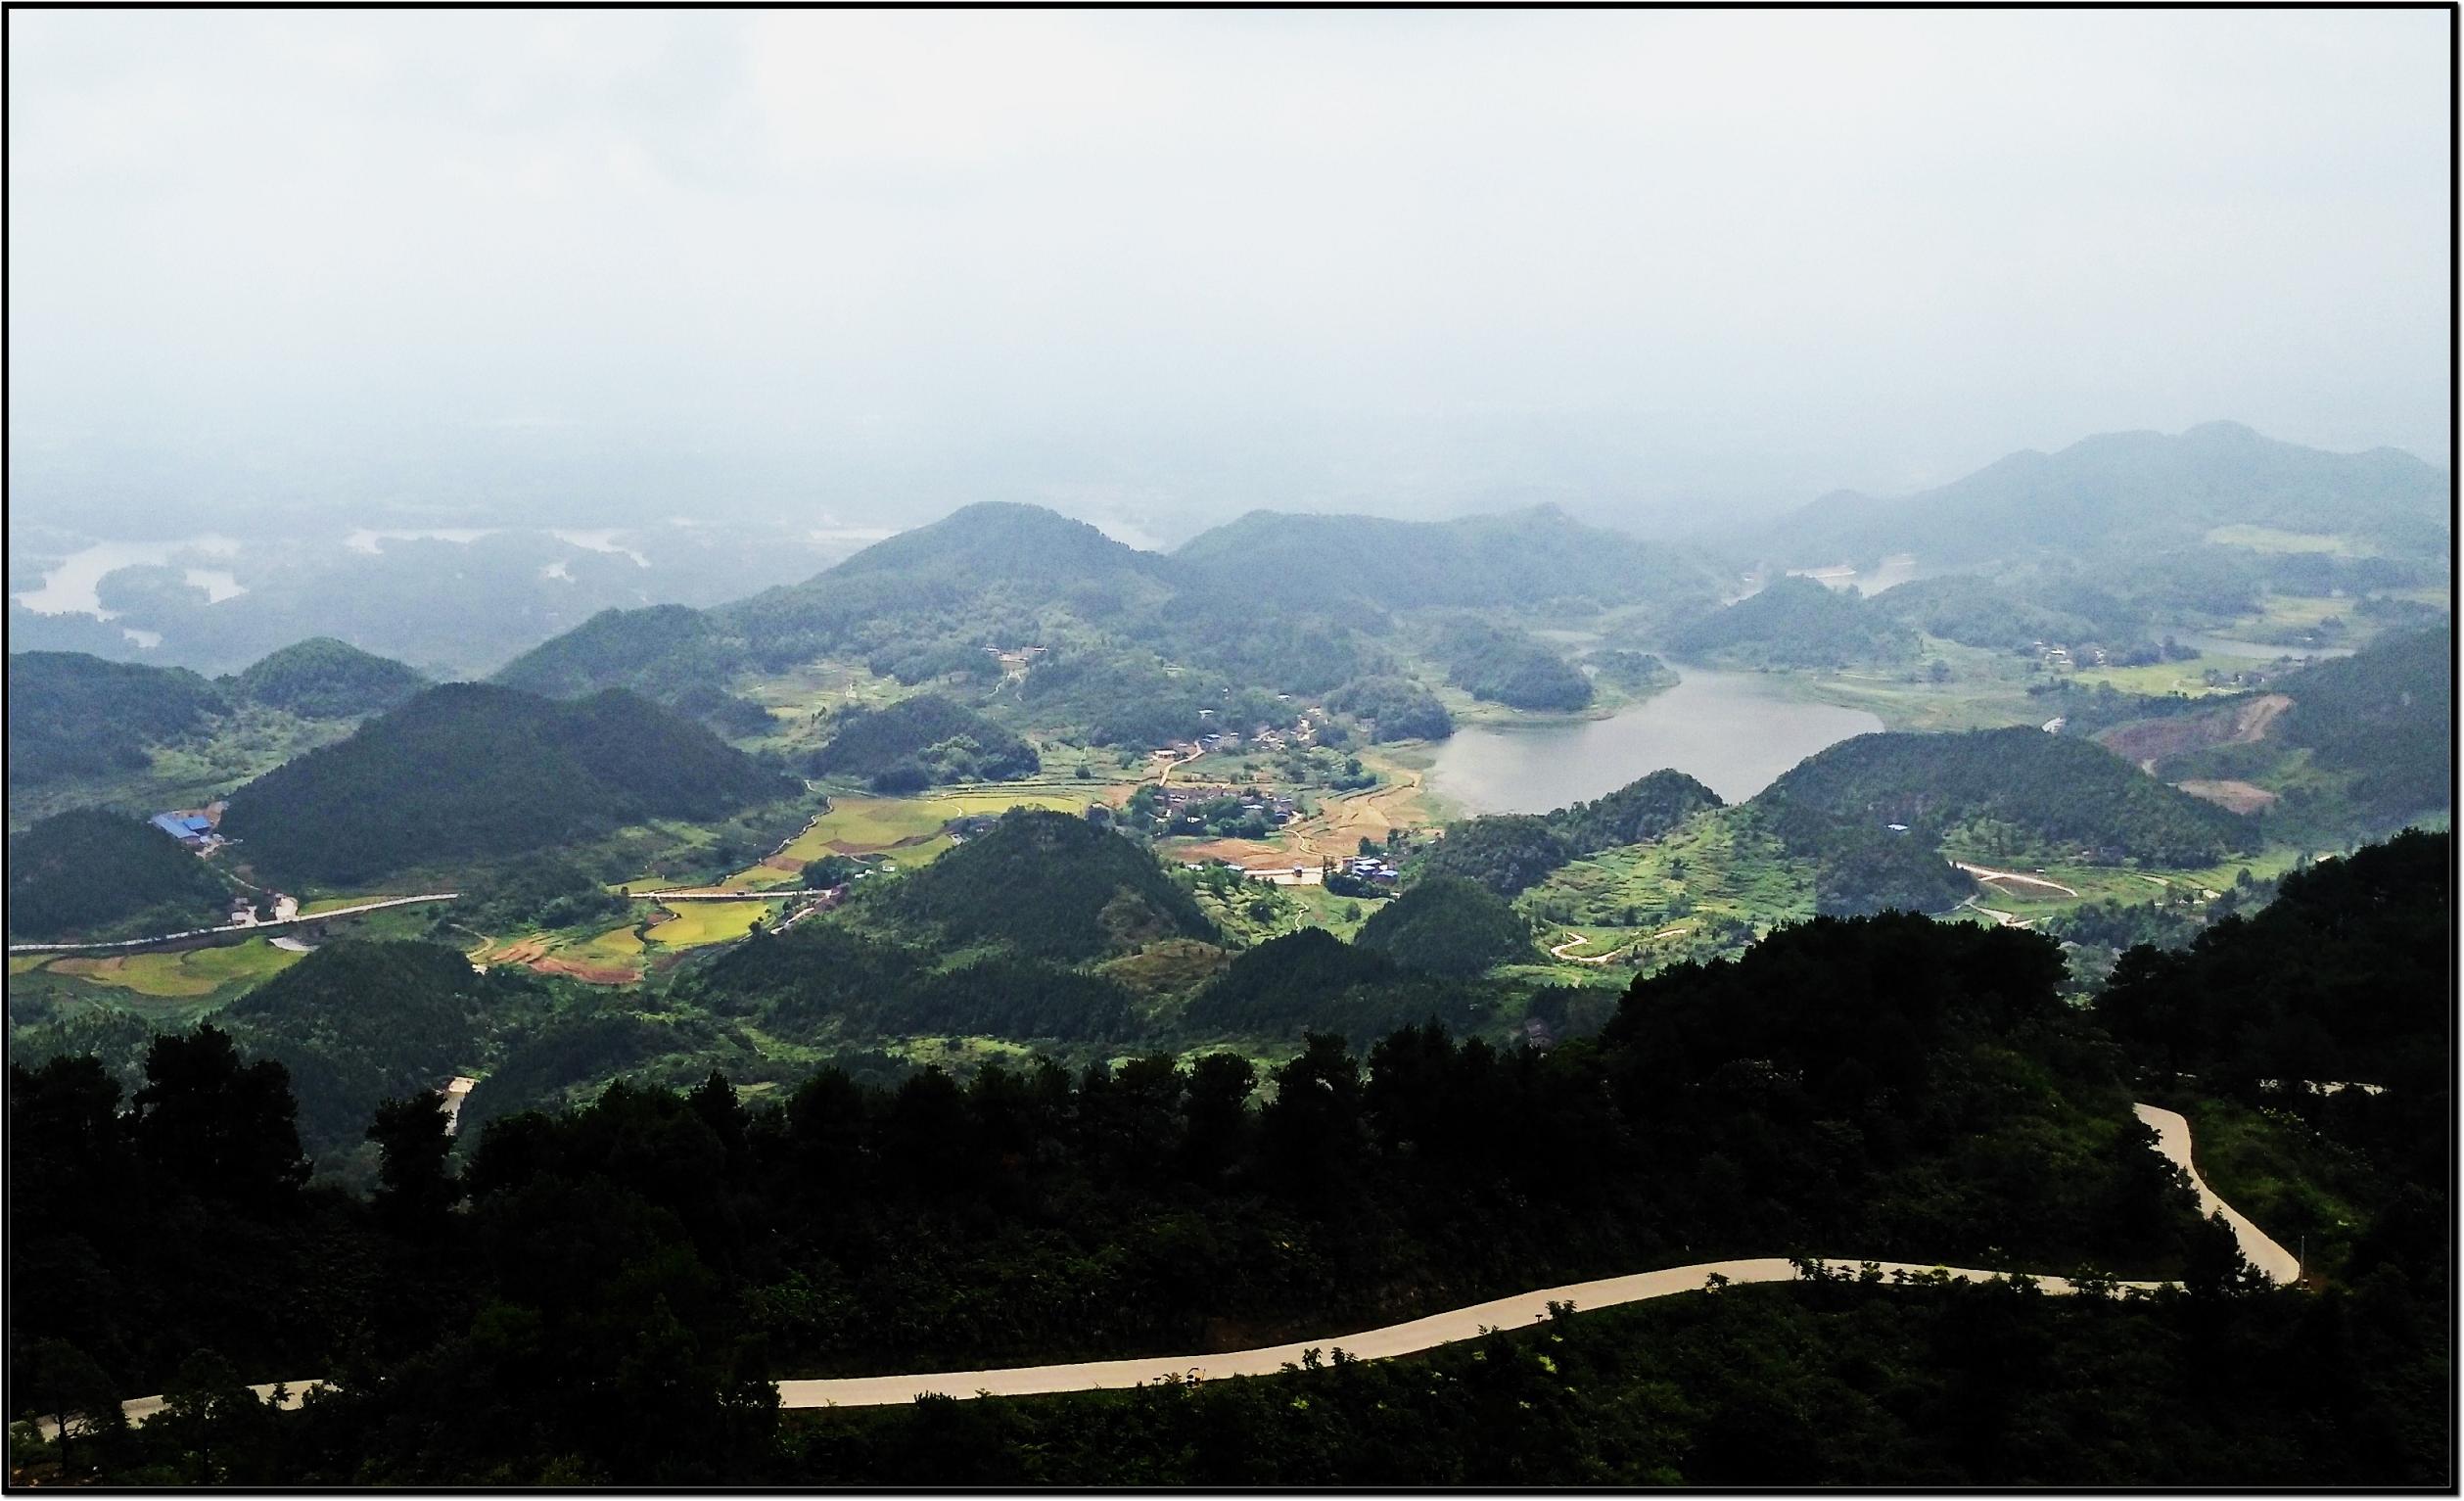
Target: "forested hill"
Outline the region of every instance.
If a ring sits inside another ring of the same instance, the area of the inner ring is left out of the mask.
[[[172,742],[197,731],[229,706],[220,688],[194,672],[111,662],[77,652],[26,652],[10,654],[7,669],[7,779],[13,787],[100,773],[140,769],[148,765],[148,746]]]
[[[2453,772],[2453,640],[2448,631],[2440,629],[2383,640],[2346,659],[2319,662],[2287,679],[2282,686],[2296,701],[2283,723],[2282,733],[2290,744],[2309,748],[2317,765],[2352,774],[2350,797],[2369,814],[2391,819],[2451,810]]]
[[[231,684],[236,696],[312,718],[348,718],[382,712],[406,701],[428,683],[426,678],[407,665],[358,649],[333,637],[313,637],[270,654],[240,673]]]
[[[2370,1083],[2442,1100],[2451,1086],[2454,1010],[2449,944],[2454,896],[2452,835],[2408,831],[2385,843],[2286,875],[2274,901],[2255,915],[2216,925],[2180,952],[2129,950],[2095,1007],[2100,1024],[2160,1068],[2198,1075],[2214,1088],[2248,1090],[2259,1079],[2327,1079]]]
[[[29,787],[61,780],[141,771],[150,765],[153,751],[210,734],[232,715],[255,705],[310,720],[350,720],[400,704],[426,683],[414,669],[321,636],[276,651],[237,675],[211,680],[186,669],[115,662],[79,652],[22,652],[9,655],[7,773],[10,785]]]
[[[864,777],[880,792],[910,792],[940,781],[1012,779],[1033,774],[1041,766],[1039,754],[1021,738],[975,712],[939,693],[922,693],[878,709],[853,708],[838,718],[831,740],[814,757],[812,769],[815,774]]]
[[[1552,504],[1518,512],[1421,523],[1355,515],[1299,514],[1258,510],[1194,538],[1172,554],[1190,574],[1211,584],[1299,605],[1361,598],[1388,608],[1517,606],[1566,600],[1624,603],[1683,596],[1712,598],[1714,581],[1701,562],[1632,535],[1584,525]]]
[[[551,697],[570,697],[620,685],[646,691],[683,686],[701,672],[717,666],[723,671],[722,653],[714,643],[714,629],[703,612],[681,604],[663,604],[638,609],[602,611],[574,629],[516,657],[492,677],[498,684]]]
[[[1767,546],[1790,562],[1816,565],[1911,551],[1929,564],[2008,558],[2038,552],[2128,552],[2197,543],[2218,526],[2251,525],[2305,533],[2357,535],[2400,553],[2434,554],[2447,547],[2453,478],[2448,472],[2394,447],[2343,454],[2271,440],[2238,424],[2218,421],[2179,433],[2129,432],[2093,436],[2052,454],[2022,450],[1943,487],[1892,499],[1843,493],[1819,499],[1772,529]]]
[[[2253,822],[2167,786],[2094,742],[2016,727],[1949,733],[1883,732],[1851,737],[1801,762],[1755,798],[1762,805],[1795,804],[1865,825],[1902,823],[1934,838],[1964,821],[1986,821],[2054,849],[2087,850],[2168,865],[2206,865],[2255,840]]]
[[[103,810],[74,810],[46,819],[9,840],[7,852],[7,929],[11,938],[31,940],[99,939],[144,936],[216,925],[224,919],[229,887],[200,860],[151,823]]]
[[[1723,806],[1721,798],[1707,786],[1684,773],[1662,769],[1593,801],[1552,811],[1545,815],[1491,815],[1450,824],[1444,837],[1421,861],[1417,873],[1423,877],[1458,876],[1477,883],[1502,896],[1512,896],[1574,859],[1610,848],[1657,840],[1697,813]]]
[[[945,578],[965,582],[1019,580],[1047,584],[1075,584],[1127,574],[1161,577],[1172,571],[1165,557],[1112,539],[1095,527],[1039,506],[1004,502],[983,502],[964,506],[939,521],[902,533],[867,547],[827,570],[805,588],[826,580],[846,581],[875,574]]]
[[[434,688],[337,742],[287,763],[234,793],[220,827],[243,843],[242,858],[269,877],[346,884],[442,861],[497,857],[569,845],[646,818],[717,819],[753,804],[795,794],[794,780],[761,767],[700,727],[630,693],[614,690],[574,702],[553,701],[499,686],[457,682]]]
[[[1755,667],[1837,667],[1860,662],[1897,662],[1912,656],[1917,644],[1913,634],[1878,607],[1852,591],[1835,590],[1810,578],[1783,575],[1749,597],[1687,623],[1669,638],[1669,650],[1681,658]]]
[[[992,829],[885,887],[879,903],[894,919],[930,927],[954,944],[998,943],[1031,958],[1074,961],[1131,949],[1153,939],[1178,936],[1212,940],[1221,937],[1187,893],[1175,884],[1147,851],[1129,839],[1068,815],[1017,808],[1002,816]]]
[[[947,676],[988,683],[1001,671],[985,647],[1044,646],[1025,697],[1065,659],[1092,711],[1076,722],[1171,721],[1164,737],[1189,732],[1183,716],[1116,713],[1144,699],[1163,663],[1223,678],[1206,688],[1210,708],[1223,687],[1314,695],[1397,671],[1384,608],[1557,603],[1640,605],[1670,617],[1711,606],[1715,589],[1700,564],[1640,539],[1584,527],[1553,509],[1429,524],[1257,514],[1166,556],[1127,546],[1085,524],[1036,506],[983,503],[878,543],[808,581],[697,613],[676,608],[606,613],[507,665],[498,681],[555,695],[624,685],[735,730],[735,706],[709,701],[738,670],[777,671],[823,656],[860,657],[872,671],[911,684]],[[1520,664],[1555,674],[1543,694],[1555,705],[1580,701],[1588,687],[1556,651],[1520,653]]]
[[[1952,1264],[2191,1276],[2211,1342],[2232,1344],[2232,1279],[2173,1171],[2148,1149],[2112,1051],[2060,995],[2061,954],[2039,935],[1901,917],[1783,928],[1738,962],[1678,966],[1637,984],[1597,1046],[1504,1050],[1415,1025],[1359,1054],[1323,1035],[1265,1081],[1238,1051],[1084,1070],[992,1060],[963,1082],[928,1067],[890,1093],[828,1069],[763,1099],[714,1077],[687,1095],[627,1082],[579,1109],[494,1117],[453,1164],[435,1109],[387,1109],[376,1120],[384,1185],[373,1200],[302,1190],[301,1142],[284,1069],[253,1066],[213,1030],[157,1044],[133,1108],[91,1059],[11,1070],[10,1165],[25,1247],[13,1265],[23,1334],[78,1355],[86,1385],[134,1394],[203,1384],[201,1347],[248,1374],[346,1377],[283,1429],[170,1414],[137,1431],[182,1468],[243,1486],[585,1478],[627,1484],[764,1483],[806,1462],[825,1480],[860,1456],[835,1441],[781,1445],[763,1381],[790,1374],[949,1369],[1195,1350],[1365,1327],[1578,1278],[1797,1248]],[[1451,1380],[1424,1441],[1557,1450],[1510,1396],[1472,1404]],[[1282,1413],[1332,1402],[1344,1372],[1224,1385]],[[448,1058],[462,1002],[493,1003],[490,990],[440,972],[420,1044]],[[2013,1291],[1965,1336],[2013,1367],[2012,1318],[2052,1301]],[[1530,1356],[1563,1348],[1539,1330],[1521,1353],[1486,1346],[1544,1401],[1570,1383]],[[1786,1289],[1701,1300],[1759,1342]],[[1767,1395],[1692,1390],[1743,1435],[1767,1431]],[[291,1000],[300,1020],[348,992],[357,963],[345,955]],[[1923,1289],[1859,1289],[1864,1322],[1887,1328]],[[995,1421],[1004,1403],[933,1402],[916,1413],[959,1426]],[[1232,1454],[1201,1478],[1235,1480],[1249,1457]],[[357,1041],[339,1032],[318,1046],[348,1057]]]

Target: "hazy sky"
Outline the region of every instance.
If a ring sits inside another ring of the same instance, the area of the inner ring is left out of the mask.
[[[351,434],[553,436],[564,451],[663,448],[687,485],[694,454],[823,455],[881,441],[926,464],[961,447],[997,471],[1010,452],[1056,494],[1116,481],[1129,451],[1146,502],[1170,502],[1176,443],[1257,504],[1307,503],[1327,473],[1353,497],[1450,462],[1428,434],[1471,433],[1481,479],[1795,502],[1837,485],[1895,491],[1947,479],[2013,448],[2225,417],[2326,447],[2399,444],[2442,462],[2449,430],[2445,13],[1115,14],[15,13],[9,16],[11,436],[33,446],[169,446],[235,431],[347,445]]]

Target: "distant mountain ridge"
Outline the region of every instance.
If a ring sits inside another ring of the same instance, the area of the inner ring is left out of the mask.
[[[1360,597],[1388,608],[1480,607],[1573,598],[1619,602],[1676,591],[1709,596],[1715,585],[1709,572],[1688,555],[1630,534],[1585,525],[1553,504],[1518,511],[1422,522],[1355,515],[1255,511],[1191,539],[1170,556],[1185,569],[1211,584],[1243,587],[1295,603]]]
[[[1563,602],[1655,606],[1671,616],[1709,608],[1717,600],[1714,575],[1689,554],[1580,523],[1554,507],[1435,522],[1255,512],[1167,554],[1134,548],[1084,523],[1035,505],[987,501],[884,540],[805,581],[696,613],[673,606],[607,612],[506,665],[498,682],[562,695],[623,685],[732,729],[735,712],[719,685],[738,670],[777,671],[826,655],[860,655],[874,672],[913,684],[935,678],[999,676],[985,646],[1052,645],[1040,674],[1072,659],[1077,674],[1116,684],[1120,696],[1169,664],[1223,675],[1273,692],[1316,694],[1395,670],[1386,609]]]
[[[2269,439],[2241,424],[2214,421],[2173,435],[2141,430],[2092,436],[2054,452],[2018,451],[1947,485],[1896,498],[1837,491],[1788,516],[1768,533],[1765,546],[1788,562],[1816,565],[1911,551],[1928,564],[1987,561],[2049,549],[2196,544],[2217,527],[2247,525],[2308,533],[2357,534],[2398,552],[2415,554],[2444,550],[2452,488],[2449,472],[2390,446],[2343,454]]]

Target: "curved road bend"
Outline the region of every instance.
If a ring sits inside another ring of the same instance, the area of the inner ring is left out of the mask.
[[[1782,1256],[1715,1261],[1533,1290],[1362,1333],[1242,1351],[960,1372],[784,1381],[778,1384],[782,1408],[853,1407],[906,1404],[922,1394],[1015,1396],[1126,1387],[1166,1379],[1275,1375],[1312,1349],[1371,1360],[1409,1354],[1478,1336],[1486,1328],[1521,1328],[1547,1315],[1549,1303],[1569,1301],[1583,1311],[1701,1290],[1714,1275],[1734,1285],[1791,1281],[1797,1276],[1794,1264]],[[2177,1112],[2139,1102],[2133,1111],[2159,1135],[2158,1150],[2186,1172],[2205,1214],[2222,1213],[2252,1264],[2271,1281],[2287,1285],[2300,1279],[2299,1260],[2213,1193],[2192,1163],[2190,1124]],[[1957,1280],[1979,1283],[2012,1274],[2006,1272],[1880,1261],[1882,1273],[1945,1274]],[[153,1395],[124,1404],[131,1423],[141,1423],[162,1409],[163,1397]],[[2063,1296],[2076,1290],[2069,1279],[2047,1276],[2035,1279],[2046,1293]],[[289,1383],[289,1407],[319,1382]],[[2127,1281],[2116,1286],[2153,1290],[2162,1284]],[[1825,1258],[1832,1266],[1863,1266],[1861,1260]],[[252,1388],[264,1398],[275,1389],[268,1384]],[[38,1427],[48,1438],[54,1427],[44,1419]]]

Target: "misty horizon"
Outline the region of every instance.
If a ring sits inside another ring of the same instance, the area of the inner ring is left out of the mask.
[[[145,520],[332,514],[350,527],[495,515],[555,526],[811,508],[851,527],[911,526],[980,498],[1037,502],[1164,545],[1255,507],[1438,517],[1551,502],[1601,523],[1687,532],[1785,511],[1838,489],[1898,495],[2102,433],[2243,422],[2273,438],[2346,452],[2392,446],[2442,464],[2448,447],[2445,83],[2435,14],[1152,15],[24,15],[12,17],[12,492],[16,521],[118,537]]]

